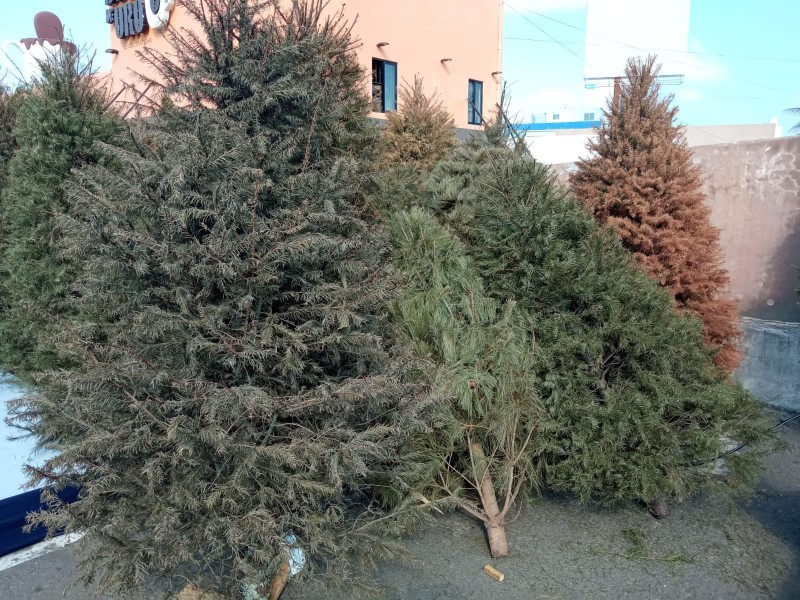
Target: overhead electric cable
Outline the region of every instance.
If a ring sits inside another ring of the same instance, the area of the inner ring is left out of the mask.
[[[579,59],[582,63],[586,64],[592,65],[586,61],[585,57],[580,55],[569,48],[562,42],[532,21],[515,7],[509,3],[505,2],[506,5],[531,25],[549,37],[554,42],[558,44],[568,52]]]
[[[721,72],[688,63],[672,58],[673,62],[711,73],[737,82],[755,86],[790,95],[793,97],[800,97],[800,93],[796,93],[755,82],[734,77]],[[527,12],[582,32],[588,33],[586,29],[571,24],[529,9],[522,9]],[[649,53],[647,50],[598,33],[592,33],[592,35],[605,39],[620,45],[628,47],[643,53]],[[527,18],[507,1],[504,3],[510,8],[519,14],[529,23],[541,31],[544,31],[537,25]],[[559,41],[558,43],[562,45],[565,49],[570,50]],[[555,40],[554,36],[544,33]]]
[[[800,58],[770,57],[763,57],[743,55],[738,55],[712,52],[688,51],[660,48],[649,48],[652,50],[686,54],[723,57],[767,61],[792,62],[800,62]],[[504,39],[510,40],[539,42],[552,43],[554,40],[511,36],[504,36]],[[607,44],[582,42],[560,42],[564,44],[594,46],[604,46]],[[613,40],[611,40],[618,45],[623,43]],[[574,27],[567,23],[562,22],[563,25]],[[539,15],[547,18],[545,15]]]

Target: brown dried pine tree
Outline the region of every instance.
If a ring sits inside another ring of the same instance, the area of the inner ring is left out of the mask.
[[[657,79],[660,67],[651,56],[646,59],[630,59],[626,67],[626,74],[609,102],[596,138],[589,141],[590,157],[579,161],[577,171],[569,177],[574,192],[593,212],[598,221],[610,225],[618,231],[624,245],[632,252],[653,278],[673,294],[677,308],[693,312],[703,321],[706,344],[716,351],[715,364],[728,372],[736,368],[742,355],[737,343],[741,335],[737,305],[728,292],[729,276],[723,265],[718,229],[711,224],[710,215],[701,186],[701,177],[686,143],[683,128],[676,123],[677,107],[671,106],[672,96],[660,96],[660,86]]]

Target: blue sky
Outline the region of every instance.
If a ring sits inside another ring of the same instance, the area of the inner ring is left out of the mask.
[[[687,72],[683,85],[668,87],[680,109],[679,119],[684,123],[696,125],[764,123],[777,116],[784,133],[800,120],[800,116],[784,113],[785,108],[800,106],[800,2],[793,0],[693,0],[691,4],[688,53],[684,56]],[[553,110],[565,98],[581,110],[586,42],[586,0],[506,0],[503,74],[511,89],[512,108],[523,122],[529,120],[531,114]],[[18,2],[3,0],[0,16],[0,42],[33,35],[32,18],[37,11],[49,10],[59,15],[73,40],[96,48],[98,66],[106,69],[110,62],[106,50],[110,29],[104,24],[104,0],[29,0]],[[615,44],[610,39],[602,43]]]
[[[683,84],[662,89],[673,94],[680,109],[679,120],[685,124],[698,125],[765,123],[776,116],[784,134],[800,120],[800,116],[783,112],[790,107],[800,107],[800,3],[796,0],[692,0],[689,23],[688,51],[680,56],[680,65],[686,72]],[[528,120],[531,114],[552,110],[559,101],[580,104],[582,90],[586,44],[587,0],[506,0],[503,73],[511,91],[512,108],[522,120]],[[615,45],[612,39],[597,39],[598,44]]]

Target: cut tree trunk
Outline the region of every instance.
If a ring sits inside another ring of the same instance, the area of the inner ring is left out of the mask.
[[[470,444],[470,451],[472,455],[475,469],[474,476],[479,485],[478,490],[483,510],[487,517],[485,523],[491,556],[494,558],[507,557],[510,553],[507,542],[504,524],[504,517],[499,508],[492,479],[488,469],[487,461],[481,443],[473,440]]]
[[[669,515],[669,510],[667,502],[665,498],[658,498],[648,504],[648,507],[652,515],[657,519],[663,519]]]

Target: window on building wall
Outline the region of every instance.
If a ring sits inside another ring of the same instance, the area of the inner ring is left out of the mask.
[[[584,113],[584,121],[594,121],[595,113],[593,112],[586,112],[588,113]]]
[[[372,58],[372,110],[375,112],[382,112],[395,111],[397,108],[397,63]]]
[[[468,124],[482,124],[482,118],[483,83],[480,81],[473,80],[470,79],[468,89]]]
[[[553,121],[557,121],[560,120],[560,114],[558,113],[553,113],[552,115],[552,119]]]

